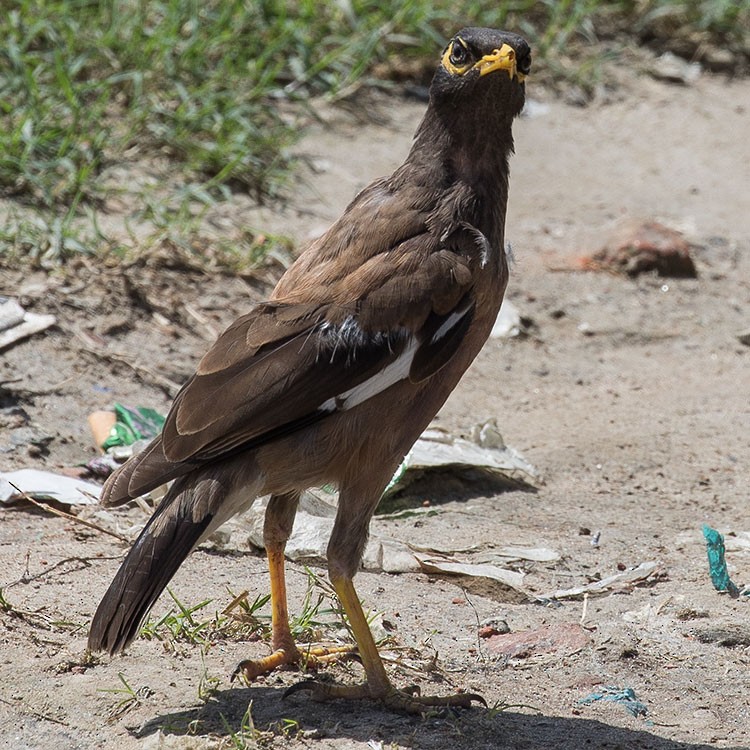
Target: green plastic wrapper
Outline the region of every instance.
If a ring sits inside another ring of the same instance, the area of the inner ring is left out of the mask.
[[[153,438],[160,433],[166,418],[155,410],[145,407],[130,408],[115,402],[114,409],[117,420],[108,437],[102,446],[105,451],[112,447],[130,445],[138,440]]]

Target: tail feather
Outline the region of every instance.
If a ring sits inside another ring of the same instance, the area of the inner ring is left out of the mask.
[[[105,651],[111,654],[124,650],[137,635],[144,619],[159,596],[190,552],[203,537],[214,519],[214,514],[206,512],[196,519],[191,491],[180,491],[179,481],[160,504],[132,547],[99,605],[93,619],[89,634],[88,646],[93,651]]]
[[[124,650],[137,635],[144,619],[159,596],[190,552],[213,531],[235,514],[248,508],[264,487],[264,477],[251,456],[243,455],[226,462],[198,468],[176,479],[130,550],[95,613],[89,633],[89,649],[114,653]]]
[[[108,507],[118,506],[143,495],[175,478],[195,470],[195,465],[185,462],[172,462],[164,455],[161,436],[157,436],[143,451],[131,458],[108,478],[103,488],[100,499],[101,504]]]

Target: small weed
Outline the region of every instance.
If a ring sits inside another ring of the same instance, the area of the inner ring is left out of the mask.
[[[301,643],[320,641],[322,630],[334,628],[342,621],[332,585],[305,566],[308,583],[299,614],[290,616],[290,629],[295,640]],[[257,612],[270,601],[270,595],[257,596],[253,602],[249,601],[247,591],[235,597],[222,614],[229,615],[236,621],[246,626],[253,626],[265,636],[270,635],[270,617],[261,615]],[[327,601],[336,602],[326,606]]]
[[[202,610],[210,604],[212,600],[205,600],[191,607],[184,605],[168,587],[167,592],[177,606],[177,610],[171,609],[155,622],[151,617],[142,628],[140,634],[146,640],[156,639],[164,642],[171,647],[177,642],[189,643],[206,646],[209,641],[207,632],[212,620],[198,620],[194,615]]]
[[[227,748],[235,750],[256,750],[261,740],[272,738],[272,733],[259,731],[255,726],[252,714],[252,701],[250,701],[241,721],[239,729],[235,732],[224,715],[220,714],[221,719],[227,732],[228,736],[224,738],[220,746],[222,749]]]
[[[108,689],[100,689],[99,692],[107,693],[122,696],[120,700],[110,709],[109,716],[109,722],[113,721],[120,717],[126,713],[141,705],[142,701],[153,695],[154,691],[147,686],[143,686],[137,690],[133,689],[126,679],[123,673],[119,671],[118,678],[122,686]]]
[[[203,653],[201,652],[202,670],[198,686],[198,698],[202,703],[206,703],[216,694],[220,682],[220,678],[209,675],[205,662]]]
[[[287,738],[295,738],[300,733],[301,729],[299,722],[297,720],[286,718],[282,718],[279,723],[280,733]]]
[[[308,578],[308,583],[299,614],[290,618],[290,629],[296,641],[303,642],[320,641],[322,628],[332,628],[332,618],[339,620],[339,612],[335,606],[324,606],[327,602],[331,602],[335,596],[333,588],[327,581],[309,568],[305,566],[305,572]]]
[[[77,623],[70,622],[63,619],[56,619],[44,613],[40,610],[35,611],[23,609],[10,602],[6,596],[4,590],[0,587],[0,613],[4,613],[11,617],[19,619],[36,628],[49,631],[56,631],[61,630],[70,632],[74,632],[81,629],[82,625]]]
[[[104,248],[113,248],[115,243],[101,232],[94,208],[85,207],[86,218],[78,217],[74,208],[60,215],[42,211],[35,212],[28,209],[20,210],[11,210],[4,216],[4,220],[0,228],[0,253],[6,260],[23,259],[35,267],[46,268],[58,265],[69,257],[80,254],[89,255],[102,252]]]
[[[270,621],[270,616],[259,614],[259,610],[269,603],[270,599],[270,594],[257,595],[252,603],[249,600],[249,591],[244,591],[237,596],[230,589],[229,592],[233,598],[229,605],[223,610],[222,615],[230,617],[232,620],[245,626],[251,626],[255,629],[269,631]]]
[[[265,606],[270,599],[270,595],[260,595],[252,602],[248,602],[247,591],[237,596],[229,592],[235,598],[222,613],[215,612],[211,617],[200,616],[214,600],[208,599],[191,606],[185,604],[168,588],[166,589],[176,606],[157,619],[149,618],[141,629],[140,636],[148,640],[156,639],[162,642],[168,650],[175,651],[178,643],[195,645],[207,650],[211,644],[223,639],[242,640],[256,638],[260,635],[267,635],[270,631],[270,617],[259,614],[258,610]]]

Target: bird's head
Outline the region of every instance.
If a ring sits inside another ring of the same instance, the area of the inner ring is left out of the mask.
[[[513,33],[485,28],[465,28],[458,32],[449,42],[443,53],[430,90],[432,104],[444,115],[451,119],[457,118],[459,128],[461,120],[479,125],[490,125],[500,120],[512,120],[522,109],[525,97],[524,79],[531,69],[531,54],[529,46],[523,38]]]

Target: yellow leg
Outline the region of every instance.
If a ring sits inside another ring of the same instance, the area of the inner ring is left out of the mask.
[[[322,646],[312,646],[301,649],[296,645],[290,629],[285,578],[284,544],[267,545],[270,580],[272,622],[272,644],[273,652],[268,656],[255,660],[243,660],[234,671],[233,678],[241,674],[248,683],[259,676],[270,672],[279,667],[287,665],[300,665],[312,669],[357,651],[353,646],[328,647]]]
[[[341,604],[349,619],[350,626],[357,642],[360,658],[366,674],[370,695],[375,698],[382,698],[390,692],[395,690],[389,680],[354,586],[351,578],[333,578],[332,583]]]
[[[293,649],[295,648],[289,625],[289,621],[285,575],[285,563],[283,546],[267,549],[270,579],[272,619],[272,645],[275,650],[288,648]]]
[[[313,699],[323,701],[338,698],[356,699],[367,698],[381,701],[386,705],[397,710],[409,713],[423,713],[435,708],[456,707],[470,708],[473,700],[487,705],[482,697],[475,694],[463,693],[447,696],[424,696],[396,689],[389,680],[362,608],[351,578],[331,576],[331,580],[341,603],[347,615],[359,649],[359,655],[366,673],[367,683],[360,685],[349,686],[304,681],[287,690],[285,696],[301,690],[311,690]]]

